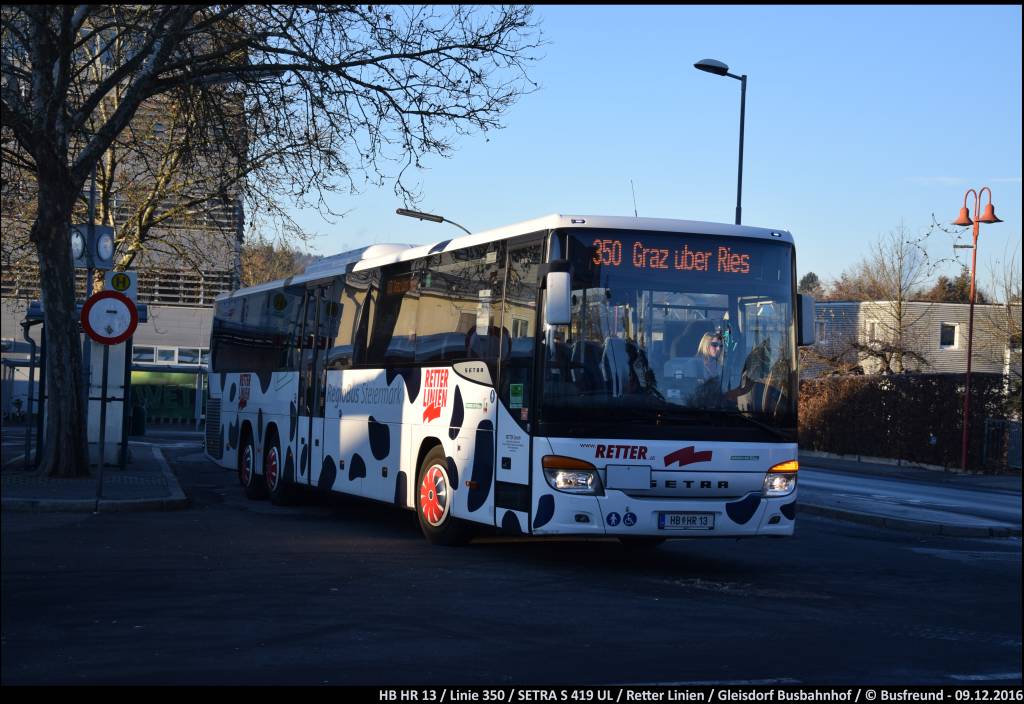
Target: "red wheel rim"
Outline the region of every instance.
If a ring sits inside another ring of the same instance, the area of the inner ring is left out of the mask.
[[[242,464],[240,470],[240,478],[243,486],[249,486],[251,480],[252,474],[253,453],[251,444],[247,444],[243,452]]]
[[[449,495],[447,478],[442,468],[438,465],[433,465],[424,473],[420,488],[420,505],[423,518],[432,526],[438,526],[444,521],[449,509]]]
[[[266,480],[268,485],[272,490],[276,489],[279,477],[279,470],[278,451],[276,447],[272,447],[268,453],[266,467]]]

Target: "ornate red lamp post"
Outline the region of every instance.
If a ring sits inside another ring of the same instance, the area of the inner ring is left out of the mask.
[[[963,411],[962,459],[961,464],[962,469],[967,469],[968,444],[970,419],[969,415],[970,403],[974,305],[976,291],[975,282],[977,245],[981,223],[989,224],[1003,222],[994,214],[991,189],[986,186],[977,191],[970,189],[965,193],[964,202],[958,218],[952,224],[959,226],[973,226],[973,239],[972,254],[968,340],[966,374]],[[974,218],[972,222],[967,204],[968,197],[974,193]],[[981,196],[986,190],[989,194],[989,200],[983,212],[980,212]]]

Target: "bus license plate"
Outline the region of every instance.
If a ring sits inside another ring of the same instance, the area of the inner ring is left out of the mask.
[[[664,512],[659,514],[659,528],[666,530],[713,530],[715,521],[715,513],[702,513],[682,512],[666,513]]]

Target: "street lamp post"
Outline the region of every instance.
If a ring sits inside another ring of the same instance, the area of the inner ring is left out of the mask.
[[[455,226],[461,229],[468,234],[472,234],[468,229],[442,216],[434,214],[400,208],[397,208],[396,214],[421,220],[427,220],[432,222],[441,223],[446,222]]]
[[[968,340],[966,373],[963,412],[962,448],[961,467],[966,470],[967,464],[970,416],[969,418],[971,379],[974,306],[976,294],[975,279],[977,246],[981,223],[989,224],[1003,222],[994,214],[994,207],[991,201],[992,197],[991,189],[987,186],[977,191],[970,189],[965,193],[964,202],[958,218],[952,224],[959,226],[966,226],[973,225],[973,239],[972,254]],[[968,196],[973,193],[975,198],[974,213],[974,220],[970,218],[967,203]],[[989,191],[989,201],[985,208],[983,214],[980,210],[981,196],[985,191]]]
[[[739,76],[729,73],[727,65],[719,61],[711,59],[705,59],[694,64],[695,68],[707,72],[736,79],[741,82],[741,100],[738,167],[737,202],[736,208],[735,224],[741,224],[741,206],[744,136],[745,106],[745,97],[747,77],[745,74]]]

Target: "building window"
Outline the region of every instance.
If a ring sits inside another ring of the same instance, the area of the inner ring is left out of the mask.
[[[199,364],[200,358],[200,350],[197,348],[178,348],[178,364]]]
[[[515,339],[520,338],[529,337],[529,328],[530,320],[518,318],[513,318],[512,321],[511,337]]]
[[[175,363],[176,359],[176,348],[159,348],[157,351],[157,362],[162,363]]]
[[[867,332],[868,342],[875,342],[879,340],[878,333],[878,325],[877,321],[867,321]]]
[[[955,349],[958,345],[958,325],[943,323],[940,326],[940,347],[944,349]]]
[[[133,363],[153,363],[155,360],[155,351],[153,347],[149,346],[133,346]]]
[[[826,321],[818,320],[820,321],[815,321],[815,338],[816,342],[827,342],[827,328]]]

